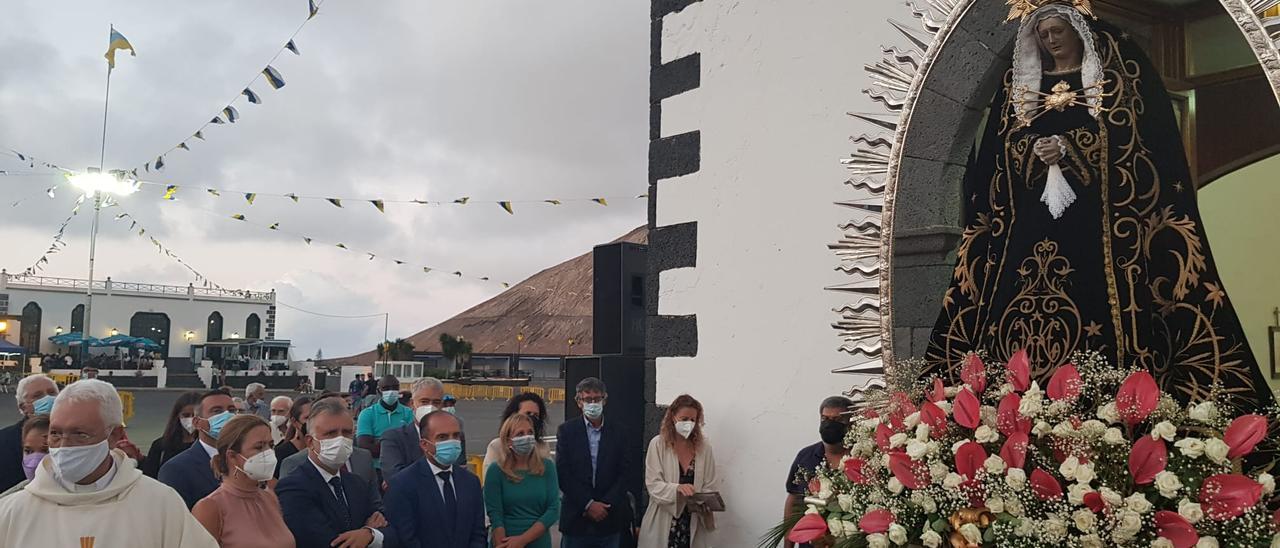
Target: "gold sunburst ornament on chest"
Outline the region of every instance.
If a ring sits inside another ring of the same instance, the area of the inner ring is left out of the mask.
[[[1071,6],[1085,15],[1097,19],[1092,10],[1091,0],[1007,0],[1006,3],[1010,8],[1010,12],[1006,21],[1024,20],[1037,10],[1047,5],[1054,4],[1062,4]]]
[[[1043,102],[1046,109],[1054,109],[1060,112],[1065,110],[1069,106],[1076,100],[1079,94],[1071,89],[1070,85],[1064,81],[1060,81],[1051,88],[1051,93],[1044,97]]]

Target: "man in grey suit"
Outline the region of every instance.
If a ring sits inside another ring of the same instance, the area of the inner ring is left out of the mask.
[[[414,410],[415,419],[414,423],[384,432],[380,443],[383,479],[389,482],[399,472],[423,458],[419,442],[420,436],[417,423],[429,413],[442,409],[445,392],[444,384],[436,378],[426,377],[415,381],[411,388],[411,406]],[[465,433],[462,438],[463,454],[466,455]],[[464,422],[458,417],[459,423]]]
[[[364,449],[355,446],[346,464],[348,471],[373,485],[380,485],[375,474],[372,462],[372,454]],[[307,464],[310,451],[301,451],[281,461],[280,478],[284,478],[293,472],[299,466]],[[312,446],[318,445],[313,439]]]

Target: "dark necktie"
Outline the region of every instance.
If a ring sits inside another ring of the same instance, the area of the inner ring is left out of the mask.
[[[343,531],[350,529],[350,511],[340,476],[334,476],[328,482],[339,504],[339,507],[342,512],[343,520]]]
[[[445,516],[449,524],[456,522],[456,509],[457,505],[456,494],[451,479],[451,471],[442,471],[436,475],[443,480],[443,495],[445,507]]]

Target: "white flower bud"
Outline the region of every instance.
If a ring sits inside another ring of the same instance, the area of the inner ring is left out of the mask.
[[[1196,458],[1204,455],[1206,448],[1206,443],[1200,439],[1188,437],[1177,441],[1174,445],[1183,455],[1192,458]]]
[[[1201,537],[1197,543],[1196,542],[1195,548],[1219,548],[1219,544],[1215,537],[1209,536]]]
[[[977,442],[982,443],[993,443],[999,440],[999,433],[994,429],[986,425],[981,425],[975,430],[974,437]]]
[[[953,472],[946,474],[943,483],[944,487],[951,489],[956,489],[965,481],[963,477]]]
[[[1076,511],[1072,514],[1073,522],[1076,528],[1082,532],[1088,533],[1093,531],[1097,523],[1097,519],[1094,513],[1089,509],[1085,508]]]
[[[915,429],[915,438],[919,441],[923,442],[927,442],[929,438],[930,432],[930,426],[926,424],[918,424]]]
[[[1004,460],[998,455],[990,455],[984,462],[984,467],[990,474],[997,475],[1003,473],[1007,466]]]
[[[890,436],[889,440],[891,448],[897,448],[901,447],[907,442],[908,436],[904,433],[898,433]]]
[[[931,529],[926,529],[920,538],[922,544],[928,548],[939,548],[943,541],[942,537],[936,532]]]
[[[1177,431],[1176,427],[1171,423],[1167,421],[1162,421],[1153,427],[1150,435],[1154,439],[1159,439],[1163,438],[1166,441],[1173,441]]]
[[[1257,482],[1263,486],[1263,491],[1264,495],[1271,495],[1275,490],[1276,485],[1275,483],[1275,479],[1271,474],[1263,472],[1257,478]]]
[[[888,490],[896,495],[902,493],[904,489],[904,485],[895,477],[890,477],[887,483]]]
[[[1158,490],[1161,496],[1171,499],[1176,498],[1183,486],[1177,474],[1166,470],[1158,473],[1155,478],[1155,486]]]
[[[1120,429],[1112,427],[1114,428],[1108,428],[1103,435],[1103,442],[1110,445],[1122,445],[1127,443],[1123,433]]]
[[[1190,408],[1188,415],[1190,419],[1203,423],[1209,423],[1215,420],[1218,416],[1218,412],[1215,404],[1209,400],[1195,405]]]
[[[1149,512],[1152,510],[1153,506],[1147,498],[1141,493],[1135,493],[1125,499],[1125,504],[1128,509],[1139,514],[1144,514]]]
[[[896,523],[890,524],[888,535],[889,539],[896,545],[905,545],[908,540],[907,530],[902,526]]]
[[[928,450],[928,446],[927,444],[916,439],[911,439],[906,444],[906,452],[908,456],[915,460],[919,460],[927,454]]]
[[[1204,518],[1203,510],[1201,505],[1183,498],[1178,507],[1178,513],[1190,523],[1194,525]]]
[[[1222,464],[1228,461],[1227,456],[1231,448],[1221,439],[1213,438],[1206,441],[1205,455],[1217,464]]]
[[[1024,470],[1020,468],[1009,468],[1006,473],[1005,481],[1008,486],[1014,489],[1022,489],[1027,484],[1027,476]]]

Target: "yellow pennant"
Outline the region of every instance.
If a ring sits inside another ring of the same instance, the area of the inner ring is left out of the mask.
[[[603,206],[607,206],[608,204],[605,198],[593,198],[591,201],[599,204]]]
[[[237,220],[243,221],[247,220],[245,216],[241,214],[234,214],[230,217]]]
[[[336,247],[346,250],[344,249],[349,249],[342,243],[338,243],[337,242]]]
[[[509,201],[501,201],[497,203],[503,209],[510,214],[515,215],[512,207],[512,203]]]
[[[256,193],[246,193],[244,196],[249,205],[253,205],[255,198],[256,200]]]
[[[178,185],[168,185],[163,196],[163,199],[168,200],[175,200],[174,196],[178,189]]]
[[[327,198],[325,199],[333,205],[340,208],[343,207],[341,203],[341,200],[336,198]],[[296,197],[295,200],[296,202]]]
[[[384,203],[383,200],[370,200],[370,203],[381,212],[385,213]]]

